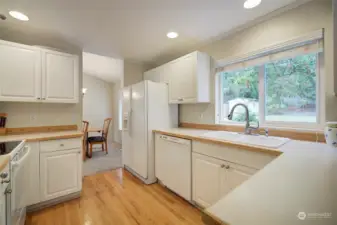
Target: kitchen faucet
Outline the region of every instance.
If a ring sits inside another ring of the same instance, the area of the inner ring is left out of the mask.
[[[242,103],[237,103],[239,104],[234,105],[231,110],[231,111],[228,116],[228,119],[231,120],[232,120],[234,111],[237,106],[241,106],[245,108],[245,118],[246,122],[245,129],[245,134],[250,135],[252,134],[252,130],[257,130],[259,127],[259,122],[257,122],[257,127],[252,127],[250,126],[249,117],[249,110],[247,106],[248,105],[246,105]]]

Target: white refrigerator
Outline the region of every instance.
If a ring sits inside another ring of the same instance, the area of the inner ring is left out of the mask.
[[[143,181],[144,183],[149,184],[156,182],[155,172],[154,141],[154,135],[152,131],[156,129],[165,129],[178,127],[178,105],[169,105],[168,94],[168,85],[164,83],[157,83],[145,80],[139,83],[123,88],[123,116],[122,147],[122,157],[124,168],[126,169]]]

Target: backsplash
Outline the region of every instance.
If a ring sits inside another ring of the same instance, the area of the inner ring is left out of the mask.
[[[0,113],[8,113],[6,127],[14,128],[23,127],[51,126],[76,124],[79,127],[81,127],[82,115],[82,104],[62,104],[40,103],[32,103],[10,102],[0,102]]]

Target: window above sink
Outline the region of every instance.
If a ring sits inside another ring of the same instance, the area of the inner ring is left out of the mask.
[[[323,128],[325,120],[325,96],[323,79],[324,75],[323,32],[317,32],[280,45],[257,53],[234,60],[229,60],[217,68],[216,79],[216,122],[219,124],[243,124],[245,121],[245,113],[244,108],[238,107],[235,111],[233,117],[233,121],[229,121],[227,117],[233,106],[239,103],[247,105],[249,109],[249,121],[253,123],[259,122],[262,127],[289,127],[294,128],[317,129]]]

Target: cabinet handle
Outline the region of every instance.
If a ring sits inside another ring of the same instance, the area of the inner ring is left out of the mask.
[[[64,147],[64,144],[60,144],[61,147]]]
[[[38,97],[37,100],[38,100],[42,99]]]
[[[179,98],[178,101],[183,101],[183,98]]]
[[[42,98],[42,100],[46,100],[46,98]]]

